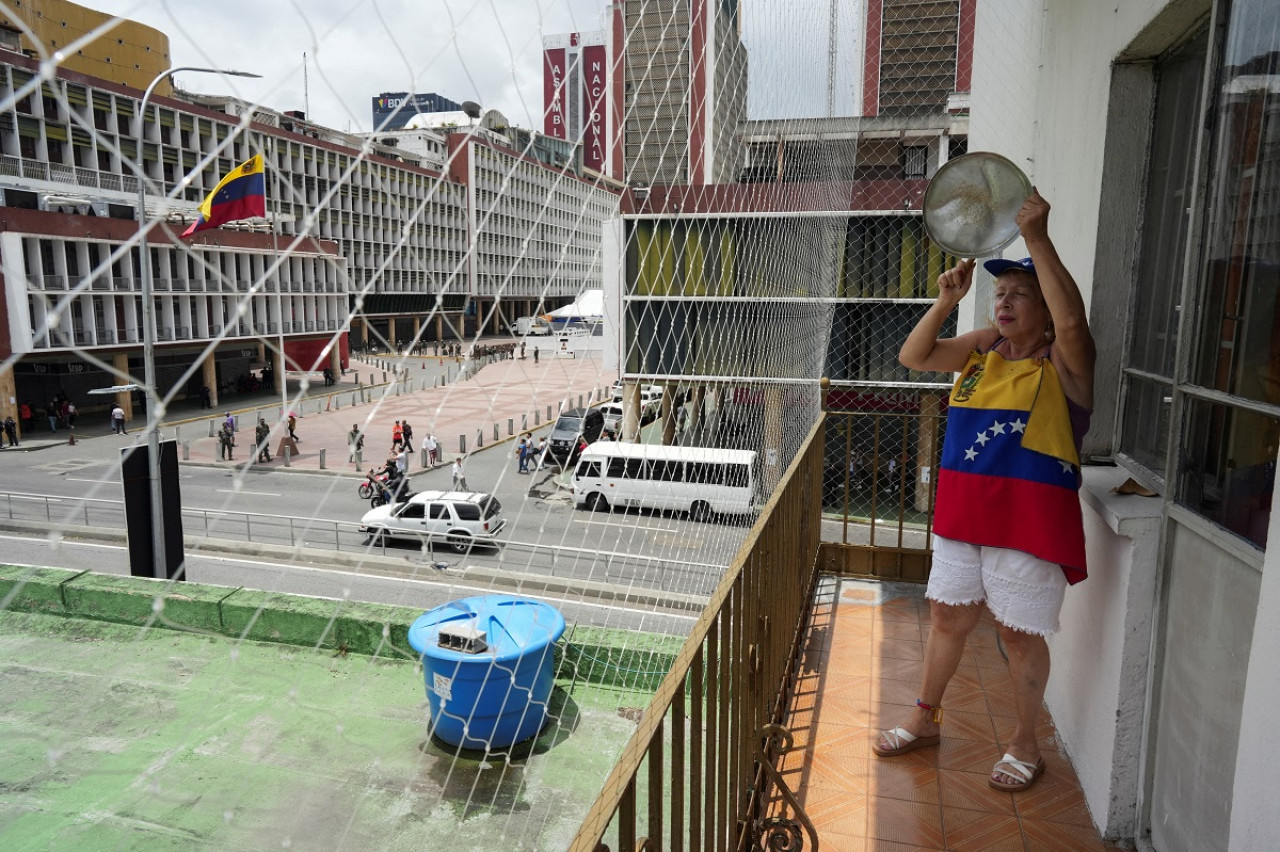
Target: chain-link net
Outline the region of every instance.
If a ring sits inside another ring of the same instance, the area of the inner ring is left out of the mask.
[[[296,93],[229,77],[216,43],[233,36],[271,52],[270,35],[238,19],[205,38],[169,3],[137,3],[111,19],[65,3],[0,0],[0,184],[5,222],[0,238],[8,320],[0,406],[16,423],[6,506],[15,525],[41,534],[14,540],[4,603],[7,640],[47,626],[15,619],[40,593],[97,574],[169,577],[124,642],[142,652],[164,628],[184,636],[221,633],[282,687],[281,702],[305,702],[311,682],[248,647],[287,635],[342,671],[353,696],[382,689],[383,671],[346,662],[353,649],[419,679],[398,712],[437,734],[443,718],[471,725],[470,752],[424,734],[407,740],[413,754],[381,773],[373,745],[355,747],[369,761],[336,802],[304,783],[289,804],[303,819],[273,825],[284,806],[253,807],[260,792],[225,779],[216,787],[213,837],[259,844],[377,845],[379,819],[413,839],[413,819],[438,827],[439,810],[479,832],[471,848],[554,848],[588,801],[564,800],[554,756],[565,740],[597,740],[610,756],[822,410],[828,378],[823,507],[831,540],[923,549],[948,376],[910,372],[896,360],[902,341],[935,296],[937,276],[955,262],[924,231],[919,206],[929,175],[967,147],[968,74],[974,25],[970,3],[884,2],[865,20],[840,4],[635,3],[547,8],[525,31],[491,19],[484,4],[445,7],[455,31],[486,29],[488,54],[457,54],[463,75],[494,94],[493,57],[534,96],[414,116],[406,128],[396,98],[375,98],[374,124],[339,85],[362,14],[383,21],[380,42],[394,68],[376,86],[421,89],[445,44],[389,23],[378,3],[358,4],[338,20],[293,8],[309,58],[272,67],[315,80],[345,131],[291,109]],[[538,594],[568,619],[565,638],[554,637],[554,686],[542,735],[519,750],[491,740],[417,661],[402,613],[381,616],[389,632],[362,645],[342,626],[354,601],[426,611],[479,595]],[[85,708],[39,733],[35,711],[19,713],[28,753],[76,789],[112,777],[199,804],[194,776],[107,767],[77,735],[121,684],[142,684],[121,654],[95,680],[68,687]],[[245,756],[287,771],[291,723],[265,713],[224,729],[207,719],[170,743],[166,760],[197,762],[232,738]],[[247,619],[193,627],[173,601],[188,596],[245,595]],[[308,596],[314,632],[284,626],[275,593]],[[405,467],[413,498],[371,508]],[[225,205],[248,215],[182,235]],[[120,821],[134,814],[114,792],[94,807]],[[581,758],[582,787],[600,782],[609,766]],[[139,805],[137,820],[178,826],[178,818]],[[57,824],[27,815],[17,821],[33,837]],[[76,640],[43,638],[58,657]],[[154,433],[161,465],[146,463]]]

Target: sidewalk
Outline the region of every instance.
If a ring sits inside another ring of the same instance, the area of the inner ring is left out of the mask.
[[[561,407],[599,401],[617,375],[605,374],[601,359],[500,360],[487,365],[471,378],[457,380],[459,365],[454,359],[408,357],[402,361],[407,367],[406,381],[360,388],[349,381],[292,403],[288,410],[297,413],[297,455],[290,454],[290,468],[319,471],[324,450],[324,470],[360,472],[381,464],[390,453],[393,421],[407,421],[412,424],[414,457],[419,457],[426,437],[434,433],[447,457],[474,451],[523,432],[547,426]],[[183,420],[167,419],[162,433],[190,446],[188,463],[237,465],[254,455],[254,426],[260,415],[272,426],[269,446],[273,461],[254,466],[284,467],[279,450],[288,428],[280,419],[280,397],[256,398],[250,406],[228,409],[238,416],[239,426],[233,462],[220,461],[217,437],[210,437],[210,424],[219,425],[227,408],[207,416]],[[349,461],[348,435],[353,425],[358,425],[366,436],[361,464]],[[367,376],[368,364],[349,369]]]

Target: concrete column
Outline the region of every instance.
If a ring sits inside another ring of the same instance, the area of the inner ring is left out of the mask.
[[[699,385],[694,388],[689,407],[688,428],[696,435],[702,424],[705,401],[705,386]]]
[[[201,365],[201,371],[202,381],[210,390],[210,397],[212,406],[216,409],[219,405],[219,391],[217,377],[215,353],[209,353]]]
[[[673,409],[673,398],[676,389],[669,386],[664,386],[664,391],[661,401],[662,437],[661,444],[670,445],[674,443],[675,435],[675,419],[672,415]]]
[[[336,342],[330,347],[329,360],[329,366],[333,374],[336,383],[342,374],[341,363],[341,353],[339,344]]]
[[[937,475],[933,467],[933,458],[937,444],[938,415],[940,411],[941,395],[934,393],[923,393],[920,402],[920,425],[918,433],[914,490],[914,508],[918,511],[926,511],[929,504],[929,493],[932,480]]]
[[[413,339],[415,343],[421,341],[421,317],[416,315],[413,318]]]
[[[125,415],[126,422],[132,419],[133,413],[131,392],[122,392],[115,395],[114,404],[121,407]],[[124,352],[118,352],[113,355],[113,366],[119,374],[129,375],[128,354]],[[117,383],[126,383],[125,379],[117,379]]]
[[[16,383],[11,365],[0,367],[0,423],[7,417],[12,417],[18,427],[18,431],[21,432],[21,420],[19,416],[16,389]]]
[[[388,318],[388,331],[387,338],[389,347],[393,353],[397,351],[396,322],[396,317],[393,316]]]
[[[635,383],[626,383],[623,388],[623,405],[624,409],[620,440],[629,441],[638,441],[640,436],[640,385]]]
[[[285,372],[287,368],[287,360],[283,351],[275,351],[273,368],[277,384],[275,391],[282,392],[287,386],[285,382]]]
[[[437,312],[435,319],[435,337],[437,342],[442,342],[444,338],[444,322],[442,313]]]
[[[367,350],[369,342],[369,326],[367,318],[363,317],[360,320],[360,324],[362,347]]]
[[[782,406],[782,388],[777,385],[768,385],[764,392],[764,457],[761,469],[765,487],[764,495],[771,495],[779,482],[783,471],[782,459],[783,441]]]

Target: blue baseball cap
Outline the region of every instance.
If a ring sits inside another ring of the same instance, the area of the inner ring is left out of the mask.
[[[983,266],[992,276],[997,277],[1011,270],[1024,271],[1036,277],[1036,271],[1033,261],[1029,256],[1020,260],[998,258],[986,261]]]

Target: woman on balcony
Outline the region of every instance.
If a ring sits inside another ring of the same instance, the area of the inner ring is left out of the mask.
[[[900,363],[913,370],[958,372],[951,398],[936,495],[934,558],[926,596],[931,600],[931,623],[917,708],[900,726],[883,732],[873,750],[888,758],[939,743],[945,688],[957,669],[969,634],[978,623],[984,601],[996,620],[1008,658],[1017,710],[1016,728],[988,781],[996,789],[1013,793],[1029,788],[1045,769],[1035,732],[1051,664],[1045,637],[1056,631],[1065,588],[1085,578],[1084,536],[1079,498],[1079,452],[1093,405],[1094,347],[1081,294],[1048,236],[1049,203],[1033,190],[1016,217],[1030,257],[1020,261],[995,259],[984,265],[995,277],[993,326],[944,340],[937,337],[949,315],[971,288],[974,260],[965,261],[940,276],[938,299],[909,335],[900,352]]]

